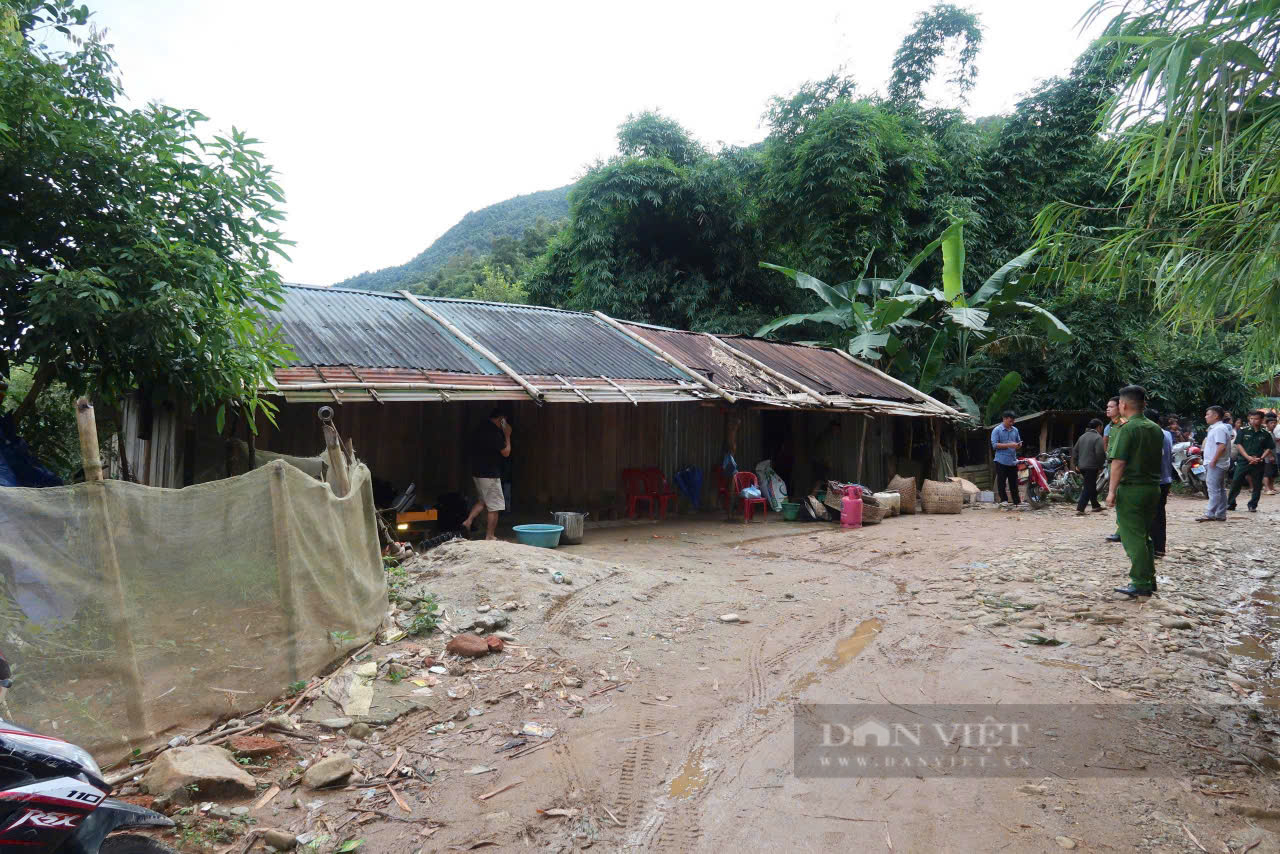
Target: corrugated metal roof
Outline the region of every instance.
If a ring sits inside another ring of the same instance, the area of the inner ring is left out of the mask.
[[[499,356],[518,373],[588,377],[607,376],[614,378],[678,380],[688,379],[682,373],[591,315],[542,307],[418,297],[468,335]]]
[[[413,302],[399,295],[343,289],[285,285],[283,307],[271,315],[297,356],[290,366],[277,371],[278,390],[288,395],[319,399],[356,395],[366,399],[426,399],[439,400],[519,397],[528,391]],[[627,402],[705,399],[716,395],[604,320],[588,314],[541,307],[418,297],[433,312],[536,386],[546,401]],[[832,350],[735,336],[715,336],[621,321],[622,328],[662,350],[721,389],[747,402],[788,408],[824,405],[845,409],[954,417],[958,414],[926,396]],[[797,384],[807,387],[822,397],[817,402]]]
[[[754,367],[747,368],[745,363],[722,351],[718,352],[713,342],[704,334],[669,329],[642,324],[619,321],[623,326],[651,342],[683,364],[730,392],[743,391],[760,394],[776,393],[778,383],[770,382]]]
[[[736,336],[720,336],[729,345],[750,355],[783,374],[824,393],[837,393],[849,396],[920,402],[926,400],[923,396],[849,360],[829,349]]]
[[[465,346],[406,299],[397,295],[332,288],[285,285],[283,307],[270,315],[272,321],[281,324],[284,339],[294,350],[296,357],[290,364],[308,366],[328,366],[351,365],[374,368],[402,368],[496,375],[502,372],[486,359]]]

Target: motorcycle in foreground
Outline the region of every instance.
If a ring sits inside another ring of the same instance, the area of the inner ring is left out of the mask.
[[[1044,467],[1038,458],[1018,458],[1017,463],[1019,489],[1025,489],[1030,506],[1034,509],[1039,509],[1047,503],[1049,495],[1052,490],[1051,485],[1045,473]]]
[[[0,718],[0,852],[29,852],[33,854],[174,854],[172,849],[146,836],[134,834],[111,835],[122,829],[172,827],[174,822],[159,813],[107,797],[111,787],[103,780],[100,768],[88,752],[62,740],[29,731]],[[11,684],[11,665],[0,654],[0,701]]]
[[[1203,457],[1202,449],[1196,444],[1189,442],[1182,442],[1173,445],[1173,452],[1172,461],[1174,470],[1182,483],[1188,490],[1205,498],[1208,497],[1207,477]]]

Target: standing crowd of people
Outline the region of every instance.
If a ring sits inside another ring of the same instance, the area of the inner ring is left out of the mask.
[[[1115,508],[1117,529],[1106,540],[1121,543],[1130,563],[1129,584],[1114,591],[1136,599],[1156,593],[1155,561],[1164,556],[1166,544],[1166,511],[1169,492],[1175,478],[1173,445],[1194,439],[1174,415],[1161,426],[1158,413],[1148,408],[1146,390],[1135,384],[1122,389],[1106,405],[1107,422],[1094,418],[1072,449],[1073,463],[1085,481],[1075,511],[1082,516],[1090,505],[1094,514]],[[1280,441],[1280,424],[1275,413],[1250,412],[1246,418],[1233,421],[1230,412],[1215,404],[1204,412],[1208,428],[1202,447],[1209,504],[1197,522],[1224,522],[1246,486],[1249,490],[1248,512],[1257,512],[1262,494],[1276,495],[1275,480],[1280,470],[1276,447]],[[1017,450],[1023,445],[1011,412],[991,432],[1000,502],[1019,503]],[[1105,507],[1098,497],[1099,482],[1106,483]]]

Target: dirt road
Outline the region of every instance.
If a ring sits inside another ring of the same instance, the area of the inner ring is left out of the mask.
[[[452,543],[409,568],[421,586],[437,593],[455,630],[510,599],[507,650],[430,677],[430,705],[357,742],[327,737],[324,747],[351,752],[365,780],[379,780],[394,760],[413,771],[392,797],[384,786],[281,797],[254,815],[260,824],[316,832],[334,828],[331,843],[359,837],[369,852],[415,852],[477,847],[659,851],[745,850],[832,851],[1280,851],[1280,791],[1277,787],[1269,627],[1279,614],[1268,585],[1278,563],[1276,499],[1223,525],[1195,525],[1201,503],[1174,497],[1169,505],[1170,555],[1159,567],[1159,597],[1134,603],[1110,592],[1125,581],[1123,552],[1101,539],[1112,530],[1111,513],[1078,518],[1065,507],[1034,513],[982,508],[951,516],[908,515],[857,531],[799,523],[754,525],[708,520],[591,531],[584,546],[537,554],[508,544]],[[956,772],[820,779],[796,775],[793,727],[796,710],[810,703],[928,705],[950,709],[1023,704],[1102,704],[1095,742],[1066,745],[1041,717],[1031,732],[1043,774],[978,779]],[[436,635],[396,647],[411,670],[442,651],[443,640]],[[1151,702],[1167,705],[1158,715],[1122,715]],[[552,568],[563,568],[573,584],[551,584]],[[544,735],[512,736],[533,723]]]

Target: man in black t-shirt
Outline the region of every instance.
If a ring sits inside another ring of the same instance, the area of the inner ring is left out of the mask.
[[[478,499],[463,524],[464,528],[469,531],[473,522],[482,511],[487,511],[486,540],[495,540],[499,514],[505,507],[501,481],[502,464],[505,458],[509,458],[511,451],[510,437],[511,427],[500,409],[495,409],[490,412],[488,420],[483,422],[472,437],[470,449],[472,475],[478,495]]]

